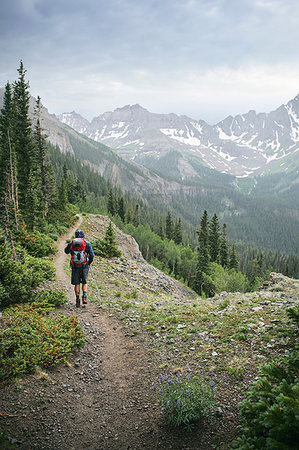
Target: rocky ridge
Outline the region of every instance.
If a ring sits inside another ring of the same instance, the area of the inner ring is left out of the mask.
[[[195,120],[186,116],[181,116],[174,114],[161,114],[151,113],[139,105],[128,105],[111,112],[106,112],[89,122],[75,112],[58,115],[60,121],[69,125],[81,133],[96,141],[103,143],[117,150],[119,154],[128,159],[134,160],[150,168],[159,168],[159,160],[163,160],[167,156],[176,154],[178,170],[182,179],[198,175],[194,158],[203,161],[207,166],[220,172],[241,177],[252,176],[265,173],[275,166],[279,166],[281,170],[290,170],[290,161],[295,161],[295,156],[299,149],[299,94],[286,104],[269,113],[257,113],[253,111],[233,117],[229,116],[222,121],[212,126],[201,120]]]

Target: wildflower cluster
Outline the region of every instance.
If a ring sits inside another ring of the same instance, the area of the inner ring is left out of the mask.
[[[0,380],[4,381],[31,371],[37,366],[45,368],[64,362],[73,349],[82,345],[85,339],[77,318],[73,316],[69,317],[57,316],[59,317],[49,317],[47,313],[55,308],[46,303],[36,302],[38,303],[16,305],[6,309],[3,313],[0,330]]]
[[[168,424],[175,427],[184,426],[191,427],[199,420],[206,417],[210,414],[214,404],[214,398],[216,377],[213,369],[208,377],[201,374],[193,376],[189,374],[184,378],[180,373],[175,376],[160,375],[160,384],[154,384],[154,390],[161,395],[160,404],[164,412],[164,416]]]

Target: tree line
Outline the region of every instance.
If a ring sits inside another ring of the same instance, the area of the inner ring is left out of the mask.
[[[18,69],[19,78],[14,82],[6,84],[4,93],[3,106],[0,115],[0,163],[2,175],[0,179],[0,226],[4,231],[6,239],[14,249],[14,238],[24,233],[38,231],[46,231],[48,224],[52,221],[56,221],[58,217],[64,221],[67,217],[67,205],[64,201],[62,189],[56,186],[53,168],[48,158],[48,148],[41,124],[41,98],[37,98],[34,110],[34,117],[32,121],[29,114],[30,99],[29,84],[25,78],[26,72],[22,60]]]

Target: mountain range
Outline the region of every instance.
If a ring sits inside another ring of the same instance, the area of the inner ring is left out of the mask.
[[[287,171],[293,167],[294,161],[298,159],[299,141],[299,94],[292,100],[269,113],[257,113],[253,111],[233,117],[229,116],[222,121],[212,126],[201,120],[197,121],[186,116],[181,116],[174,114],[153,114],[137,104],[132,106],[128,105],[111,112],[106,112],[95,118],[90,122],[75,112],[65,113],[58,116],[59,120],[93,140],[100,142],[116,150],[118,154],[127,159],[136,161],[144,166],[158,171],[167,176],[172,175],[182,180],[187,178],[199,176],[198,165],[204,165],[217,171],[239,177],[250,177],[282,170]],[[171,160],[171,167],[164,161]]]
[[[280,107],[272,113],[257,114],[252,111],[246,114],[227,118],[214,126],[174,114],[153,114],[138,105],[128,106],[104,113],[90,122],[73,112],[57,116],[49,113],[46,107],[42,108],[42,126],[51,144],[58,147],[62,153],[70,154],[89,166],[110,182],[112,186],[118,186],[125,192],[129,192],[135,197],[165,213],[169,210],[176,217],[181,216],[183,223],[196,229],[205,208],[209,214],[216,213],[221,223],[226,223],[229,231],[229,238],[256,248],[299,254],[298,230],[299,226],[299,180],[298,137],[299,95],[285,105]],[[32,96],[30,111],[32,118],[35,101]],[[4,89],[0,89],[0,109],[2,106]]]

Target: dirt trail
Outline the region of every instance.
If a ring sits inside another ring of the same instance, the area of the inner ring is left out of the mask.
[[[74,292],[67,274],[64,269],[67,256],[64,252],[66,238],[70,238],[74,233],[75,229],[79,228],[82,222],[81,215],[76,226],[69,231],[68,235],[61,238],[58,245],[58,252],[55,262],[57,277],[63,290],[68,292],[68,303],[65,308],[66,313],[78,314],[81,324],[84,329],[88,342],[76,356],[71,376],[72,384],[66,389],[70,392],[83,390],[84,394],[72,408],[75,412],[72,418],[72,424],[79,429],[79,434],[75,430],[66,447],[65,441],[60,448],[105,448],[114,449],[140,448],[144,445],[137,439],[139,429],[143,429],[149,419],[141,414],[139,420],[136,416],[135,407],[144,411],[147,417],[148,404],[141,408],[140,387],[144,390],[142,383],[136,382],[140,377],[141,355],[137,346],[126,336],[119,323],[93,303],[88,303],[87,307],[78,309],[74,307]],[[78,435],[82,437],[78,441]],[[156,448],[155,444],[151,448]]]
[[[69,278],[64,269],[67,256],[64,252],[66,238],[71,237],[82,222],[82,216],[76,224],[58,243],[58,252],[55,263],[59,285],[68,295],[68,303],[59,310],[66,315],[77,315],[84,330],[87,341],[83,348],[74,354],[69,365],[55,367],[42,377],[28,375],[17,384],[13,384],[2,389],[0,400],[0,410],[9,413],[0,417],[0,431],[5,430],[6,434],[17,449],[73,450],[90,449],[94,450],[153,449],[207,449],[211,447],[200,429],[185,436],[165,428],[157,402],[153,397],[152,384],[157,378],[159,364],[138,340],[126,332],[121,322],[114,318],[102,309],[98,303],[88,303],[86,308],[76,308],[74,291]]]

